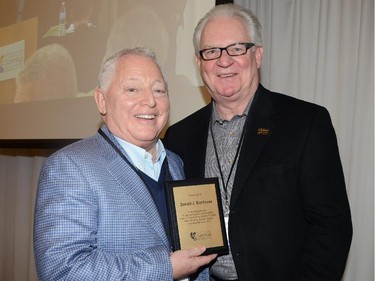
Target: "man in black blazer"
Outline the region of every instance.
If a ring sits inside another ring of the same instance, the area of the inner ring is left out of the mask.
[[[194,35],[196,62],[206,87],[212,98],[211,103],[169,128],[164,139],[166,146],[181,156],[185,164],[186,178],[219,177],[220,186],[227,232],[231,253],[219,257],[210,268],[211,280],[272,281],[329,281],[340,280],[344,271],[352,236],[352,227],[350,211],[336,137],[329,114],[325,108],[265,89],[259,82],[259,71],[263,53],[260,23],[250,11],[232,4],[216,6],[197,24]]]

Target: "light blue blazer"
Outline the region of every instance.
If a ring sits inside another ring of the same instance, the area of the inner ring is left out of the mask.
[[[79,141],[60,150],[48,158],[43,165],[39,180],[35,210],[34,235],[34,249],[36,266],[39,279],[44,280],[130,280],[134,281],[145,280],[172,280],[172,268],[170,258],[170,245],[155,204],[146,186],[134,171],[100,135],[97,134],[89,138]],[[174,153],[167,151],[170,176],[174,179],[184,179],[183,164],[180,158]],[[102,130],[126,156],[124,151],[104,124]],[[208,280],[208,274],[206,270],[198,276],[197,280]]]

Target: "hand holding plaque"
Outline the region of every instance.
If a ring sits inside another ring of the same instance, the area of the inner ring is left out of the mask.
[[[188,249],[199,246],[204,246],[207,248],[204,254],[208,254],[215,253],[220,254],[228,252],[228,246],[223,216],[219,187],[217,178],[207,178],[196,180],[188,180],[170,181],[166,183],[166,193],[168,208],[173,250]]]

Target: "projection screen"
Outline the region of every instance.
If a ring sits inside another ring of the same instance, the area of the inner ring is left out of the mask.
[[[78,139],[94,134],[101,122],[92,94],[96,86],[100,64],[108,56],[121,49],[137,46],[144,46],[154,49],[168,79],[171,108],[169,124],[173,124],[207,103],[210,99],[203,89],[202,84],[195,66],[192,39],[193,30],[199,19],[216,3],[212,0],[67,0],[62,1],[52,0],[7,0],[0,3],[0,140],[29,140]]]

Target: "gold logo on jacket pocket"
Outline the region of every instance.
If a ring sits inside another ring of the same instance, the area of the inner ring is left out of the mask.
[[[260,135],[265,136],[270,134],[268,133],[270,133],[268,128],[258,128],[257,133],[257,135]]]

